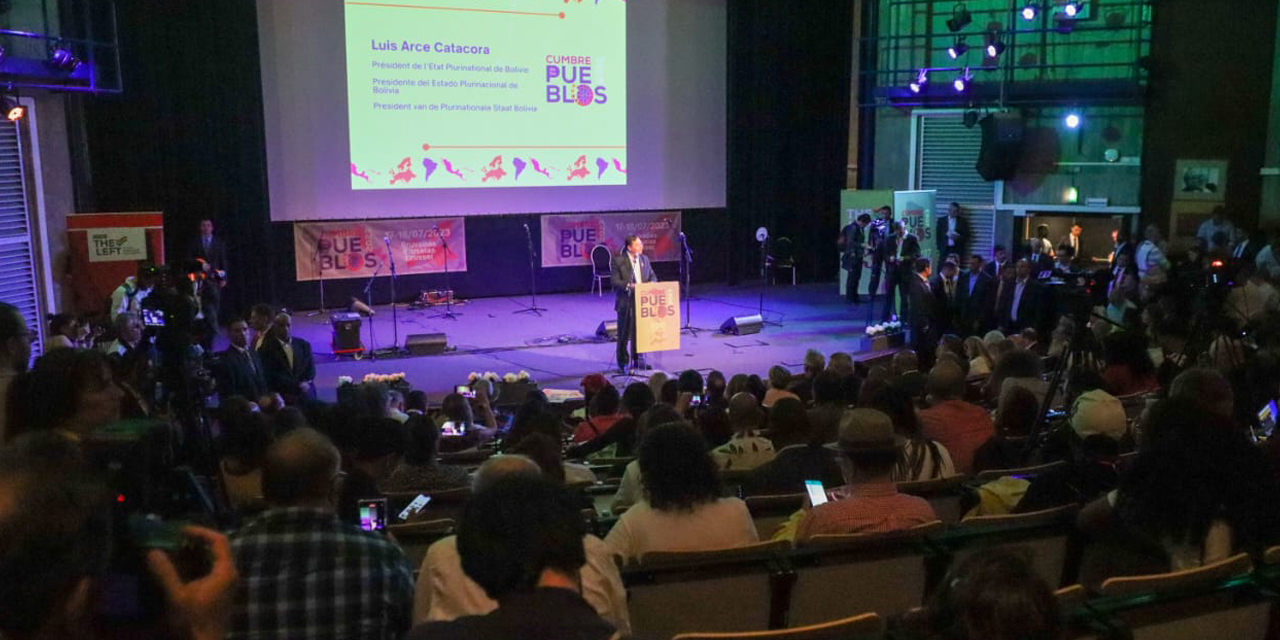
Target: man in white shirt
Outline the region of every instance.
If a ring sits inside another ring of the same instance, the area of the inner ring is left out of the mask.
[[[1168,267],[1168,262],[1162,247],[1162,238],[1159,228],[1154,224],[1149,224],[1145,231],[1143,243],[1138,246],[1135,256],[1135,264],[1140,277],[1145,276],[1148,270],[1155,266]]]
[[[712,450],[712,455],[721,469],[728,470],[749,470],[771,461],[775,456],[775,448],[770,440],[759,435],[757,431],[764,421],[764,415],[755,396],[746,392],[740,392],[730,398],[728,406],[728,421],[734,432],[728,442]]]
[[[1242,323],[1249,323],[1260,319],[1266,314],[1280,309],[1280,293],[1252,267],[1246,266],[1241,269],[1237,276],[1237,281],[1244,281],[1230,291],[1225,306],[1226,313]]]
[[[127,277],[125,281],[112,292],[110,315],[113,322],[120,314],[135,314],[140,316],[142,311],[142,302],[152,291],[155,278],[155,271],[153,266],[143,263],[139,263],[136,275]]]
[[[1213,209],[1210,218],[1202,222],[1197,231],[1196,237],[1201,242],[1204,247],[1211,247],[1213,243],[1213,238],[1215,234],[1220,232],[1224,233],[1226,238],[1232,238],[1235,230],[1233,224],[1229,221],[1225,219],[1225,207],[1219,205]]]
[[[109,355],[125,356],[137,348],[141,342],[143,331],[143,324],[139,315],[131,313],[117,315],[113,323],[117,338],[104,347],[104,352]]]
[[[482,588],[464,572],[458,552],[456,536],[449,536],[434,543],[429,547],[420,568],[415,589],[413,619],[415,625],[430,621],[447,621],[470,615],[484,615],[496,609],[499,604],[488,597]],[[586,563],[581,569],[582,597],[624,636],[631,634],[625,589],[622,584],[619,571],[611,553],[602,540],[592,535],[583,536]],[[473,481],[473,494],[501,479],[516,474],[538,475],[541,469],[525,456],[501,455],[489,459],[477,471]]]

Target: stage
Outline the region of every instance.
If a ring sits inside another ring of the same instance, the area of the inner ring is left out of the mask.
[[[366,374],[404,372],[414,388],[427,391],[434,403],[466,379],[470,371],[505,373],[529,372],[542,388],[576,389],[584,374],[615,371],[615,343],[594,336],[600,322],[615,319],[613,292],[602,295],[579,293],[538,296],[541,316],[515,312],[528,305],[528,298],[485,298],[454,306],[460,317],[456,320],[433,318],[443,307],[413,310],[402,304],[396,308],[399,345],[411,334],[445,332],[450,351],[440,355],[352,360],[351,356],[333,356],[328,315],[309,317],[300,310],[294,317],[294,334],[312,343],[317,363],[317,387],[320,398],[333,401],[338,377],[346,375],[358,380]],[[860,359],[881,354],[857,354],[858,340],[867,321],[867,305],[847,306],[834,283],[796,286],[776,286],[765,289],[764,306],[767,323],[758,334],[738,336],[720,334],[719,327],[729,317],[755,314],[759,309],[761,287],[749,284],[733,287],[721,285],[694,285],[690,323],[698,332],[681,336],[681,350],[648,355],[654,369],[675,372],[690,368],[705,372],[715,368],[730,376],[736,373],[755,373],[765,377],[768,368],[778,363],[799,373],[806,349],[814,348],[825,354],[843,350]],[[373,341],[379,348],[394,344],[391,306],[376,306]],[[365,318],[361,331],[363,345],[370,346],[369,318]],[[618,385],[629,381],[621,376],[612,379]]]

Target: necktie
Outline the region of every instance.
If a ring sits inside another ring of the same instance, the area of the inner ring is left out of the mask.
[[[244,357],[248,360],[250,368],[255,375],[259,374],[258,373],[258,369],[252,353],[247,350],[242,352]]]
[[[638,259],[633,256],[632,261],[633,272],[635,281],[638,284],[642,283],[640,268]]]
[[[949,278],[945,281],[946,285],[945,288],[948,301],[954,301],[954,280]]]

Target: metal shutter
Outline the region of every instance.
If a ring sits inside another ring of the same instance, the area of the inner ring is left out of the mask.
[[[44,328],[36,275],[36,255],[32,220],[28,211],[23,163],[22,144],[17,124],[6,119],[0,119],[0,300],[12,304],[20,310],[31,328],[35,329],[39,338],[32,346],[33,355],[41,354]]]
[[[963,126],[961,112],[949,111],[942,112],[917,111],[917,148],[913,150],[918,161],[915,189],[936,189],[937,215],[944,215],[949,202],[958,202],[964,207],[969,218],[972,238],[969,244],[969,252],[990,255],[993,244],[995,184],[984,180],[976,171],[975,166],[981,144],[981,129],[977,126],[970,128]]]

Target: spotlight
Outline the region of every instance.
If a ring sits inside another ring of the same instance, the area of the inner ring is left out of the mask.
[[[950,32],[954,33],[959,31],[972,22],[969,10],[968,12],[963,3],[959,3],[954,6],[953,16],[946,21],[946,25]]]
[[[920,69],[914,81],[912,81],[909,85],[910,90],[914,93],[919,93],[928,80],[927,75],[927,70],[924,69]]]
[[[1034,20],[1039,12],[1039,6],[1034,2],[1026,2],[1020,12],[1023,19],[1029,21]]]
[[[962,93],[966,91],[969,85],[972,75],[969,68],[965,67],[963,71],[953,82],[953,87],[956,92]]]
[[[956,59],[967,52],[968,46],[963,42],[963,38],[957,38],[956,42],[947,49],[948,54],[951,59]]]
[[[1067,128],[1072,129],[1078,128],[1081,122],[1081,118],[1077,113],[1071,112],[1066,115],[1064,119],[1064,123]]]
[[[1083,2],[1073,1],[1069,1],[1064,5],[1063,10],[1066,17],[1071,18],[1077,17],[1082,8]]]
[[[999,40],[998,36],[993,34],[986,47],[986,53],[988,57],[993,58],[997,57],[1006,50],[1006,45]]]
[[[0,108],[5,114],[9,121],[17,121],[21,119],[25,116],[25,107],[19,103],[16,99],[5,97],[0,99]]]
[[[74,71],[80,66],[81,62],[79,58],[74,55],[69,46],[63,43],[54,43],[50,45],[48,55],[48,64],[55,69],[67,71]]]

